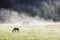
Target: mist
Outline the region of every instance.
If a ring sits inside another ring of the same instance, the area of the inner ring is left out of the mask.
[[[59,22],[60,20],[60,1],[58,0],[0,0],[0,23],[16,23],[25,24],[23,23],[28,24],[32,24],[30,23],[35,24],[42,23],[45,22],[43,23],[47,22],[45,23],[50,22]]]

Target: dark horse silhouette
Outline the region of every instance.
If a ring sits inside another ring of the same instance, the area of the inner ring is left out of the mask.
[[[19,28],[16,28],[16,27],[11,31],[14,32],[19,32]]]

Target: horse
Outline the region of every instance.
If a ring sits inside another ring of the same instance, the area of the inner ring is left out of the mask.
[[[19,32],[19,28],[15,28],[17,27],[13,28],[12,32]]]

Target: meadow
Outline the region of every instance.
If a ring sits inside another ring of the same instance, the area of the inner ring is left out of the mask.
[[[60,40],[60,24],[53,24],[49,25],[51,24],[45,25],[22,25],[10,24],[0,24],[0,40]],[[19,32],[12,32],[12,29],[15,27],[19,27],[20,31],[19,29]]]

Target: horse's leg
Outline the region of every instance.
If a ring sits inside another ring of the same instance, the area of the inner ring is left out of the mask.
[[[17,31],[15,30],[14,30],[15,32]]]
[[[14,30],[11,31],[14,32]]]
[[[19,33],[19,30],[18,31]]]
[[[17,32],[19,32],[19,29],[17,29]]]

